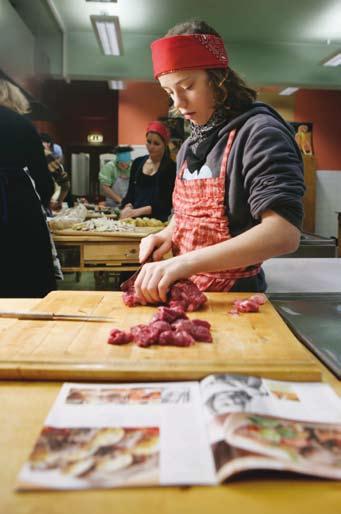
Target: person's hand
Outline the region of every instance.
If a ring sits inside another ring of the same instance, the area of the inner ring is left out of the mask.
[[[164,302],[167,300],[167,293],[171,285],[176,281],[183,278],[187,278],[193,274],[190,268],[182,258],[182,256],[178,256],[173,258],[167,259],[162,261],[146,263],[142,268],[137,277],[134,284],[135,289],[135,293],[139,298],[143,304],[149,303],[150,304]]]
[[[51,200],[49,205],[51,210],[53,211],[57,211],[61,210],[62,206],[62,202],[53,200]]]
[[[171,234],[166,231],[161,231],[157,233],[149,235],[141,240],[139,250],[139,262],[142,264],[146,262],[151,256],[153,258],[149,260],[157,261],[161,260],[165,254],[171,250],[172,242],[172,238]]]
[[[120,215],[120,219],[123,219],[133,217],[135,211],[133,208],[132,204],[128,204],[121,210]]]

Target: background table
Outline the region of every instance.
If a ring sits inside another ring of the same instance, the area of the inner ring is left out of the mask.
[[[80,232],[72,235],[57,233],[52,234],[62,266],[63,271],[67,272],[106,271],[122,271],[135,270],[138,266],[139,245],[141,240],[142,234],[124,234],[123,236],[115,235],[111,236],[107,234],[90,235],[85,232]]]

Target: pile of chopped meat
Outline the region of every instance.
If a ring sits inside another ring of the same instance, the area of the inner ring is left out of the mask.
[[[180,306],[166,307],[163,306],[158,308],[156,313],[149,324],[141,324],[134,326],[128,331],[123,331],[115,328],[111,330],[108,342],[110,344],[119,345],[126,344],[133,341],[139,346],[144,348],[154,345],[167,345],[185,347],[191,346],[197,341],[208,343],[212,343],[212,336],[210,330],[211,324],[204,320],[196,319],[190,320],[185,313],[184,309]]]
[[[233,303],[233,308],[229,311],[231,314],[248,313],[254,313],[259,312],[260,305],[263,305],[268,299],[262,294],[255,294],[249,298],[241,300],[235,300]]]
[[[166,305],[172,308],[177,307],[181,307],[183,311],[194,311],[198,310],[207,302],[207,298],[197,287],[192,281],[187,279],[188,280],[181,280],[174,283],[171,287],[168,294],[168,299]],[[125,289],[122,297],[125,304],[130,307],[141,305],[139,298],[135,295],[134,282],[127,281],[127,288]]]

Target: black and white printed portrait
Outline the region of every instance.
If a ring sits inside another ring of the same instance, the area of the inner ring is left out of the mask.
[[[218,375],[213,377],[205,386],[205,403],[212,414],[217,415],[236,410],[240,411],[244,411],[249,403],[256,398],[268,396],[269,394],[265,387],[261,378],[241,375]]]

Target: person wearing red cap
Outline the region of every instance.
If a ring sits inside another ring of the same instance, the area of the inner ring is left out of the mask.
[[[265,291],[266,283],[261,264],[264,259],[294,251],[298,246],[303,215],[302,198],[304,192],[303,163],[291,128],[271,106],[256,101],[256,94],[229,66],[229,59],[222,39],[216,31],[204,22],[193,21],[178,25],[151,45],[154,75],[168,94],[175,109],[191,123],[191,135],[183,144],[177,156],[177,175],[173,197],[173,216],[169,225],[160,232],[143,239],[140,246],[140,262],[144,263],[151,255],[154,262],[144,264],[135,282],[136,293],[144,304],[165,301],[169,286],[177,280],[190,277],[202,291]],[[161,260],[170,249],[173,253],[173,258]]]
[[[120,219],[124,219],[130,217],[152,217],[163,221],[167,221],[170,215],[172,206],[172,195],[174,187],[176,165],[171,159],[168,147],[170,136],[168,128],[162,123],[158,121],[151,121],[146,128],[146,146],[148,151],[148,155],[136,158],[132,164],[128,190],[126,195],[121,204],[122,209]]]

